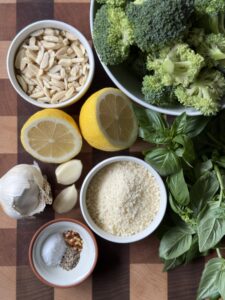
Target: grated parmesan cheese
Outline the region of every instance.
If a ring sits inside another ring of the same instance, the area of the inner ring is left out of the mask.
[[[160,203],[160,191],[159,186],[154,176],[144,167],[134,162],[125,161],[113,163],[105,167],[96,174],[90,183],[87,190],[86,201],[89,213],[95,223],[103,230],[114,235],[121,236],[129,236],[137,233],[145,229],[154,219],[159,209]]]

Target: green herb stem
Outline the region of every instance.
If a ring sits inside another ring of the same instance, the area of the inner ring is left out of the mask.
[[[220,258],[222,258],[222,256],[219,248],[216,248],[217,256]]]
[[[219,204],[221,204],[223,197],[224,186],[221,174],[218,166],[216,165],[214,165],[214,169],[216,173],[217,178],[219,182],[220,188],[219,200]]]

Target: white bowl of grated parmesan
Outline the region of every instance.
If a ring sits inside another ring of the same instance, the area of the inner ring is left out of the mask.
[[[101,237],[112,242],[119,243],[130,243],[135,242],[144,238],[151,234],[160,224],[165,214],[167,203],[167,193],[162,179],[156,171],[148,164],[144,161],[138,158],[129,156],[116,156],[105,160],[96,165],[87,175],[82,185],[80,193],[80,205],[83,216],[85,220],[92,230]]]

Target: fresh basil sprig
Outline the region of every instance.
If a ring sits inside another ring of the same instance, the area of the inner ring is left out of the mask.
[[[145,153],[145,160],[157,170],[165,179],[170,207],[167,216],[167,222],[161,230],[161,240],[159,250],[159,254],[164,264],[164,270],[167,271],[192,260],[197,257],[206,255],[211,251],[216,249],[219,258],[213,258],[207,263],[203,272],[198,292],[198,300],[206,299],[215,300],[221,297],[225,298],[225,259],[221,256],[219,248],[220,242],[225,235],[225,136],[224,132],[225,116],[225,111],[220,112],[216,117],[194,117],[188,116],[184,113],[177,117],[171,122],[158,113],[137,107],[136,112],[139,124],[139,136],[152,145]]]

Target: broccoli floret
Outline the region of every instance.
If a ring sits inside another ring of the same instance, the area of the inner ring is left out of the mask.
[[[125,6],[126,2],[126,0],[97,0],[97,2],[101,4],[105,4],[110,5],[114,7]]]
[[[129,54],[130,45],[133,43],[133,32],[125,13],[120,7],[114,8],[110,6],[104,5],[97,11],[96,16],[94,21],[93,40],[96,49],[102,61],[107,65],[116,65],[121,63],[126,60]]]
[[[198,48],[198,52],[205,57],[208,62],[208,65],[220,66],[218,65],[223,64],[224,64],[225,56],[225,35],[221,34],[210,34],[205,36],[204,42],[200,44]]]
[[[194,50],[190,49],[187,44],[177,44],[172,48],[166,47],[161,50],[159,54],[159,58],[155,58],[150,55],[148,56],[147,65],[148,70],[153,71],[161,78],[162,83],[166,86],[177,85],[181,84],[184,86],[188,86],[196,77],[204,64],[204,58],[200,55],[195,53]]]
[[[128,18],[133,26],[135,41],[138,47],[144,51],[149,51],[152,47],[161,45],[162,46],[169,42],[177,39],[185,32],[189,25],[190,16],[191,16],[194,10],[194,0],[137,0],[133,2],[130,2],[127,6],[126,11]]]
[[[225,92],[225,79],[223,75],[219,71],[211,69],[206,69],[201,72],[195,82],[191,83],[189,87],[178,86],[175,91],[175,95],[177,96],[179,102],[185,106],[189,106],[201,111],[205,115],[212,115],[217,113],[220,108],[220,101]]]
[[[168,106],[173,105],[177,103],[177,99],[174,93],[174,88],[170,86],[164,86],[161,81],[159,77],[152,75],[146,75],[143,80],[142,87],[142,92],[144,95],[145,102],[155,105],[163,107],[164,106]]]
[[[224,17],[225,13],[225,1],[223,0],[195,0],[195,6],[196,12],[197,14],[196,19],[198,19],[198,23],[207,30],[208,33],[225,33],[224,21],[225,21]]]

